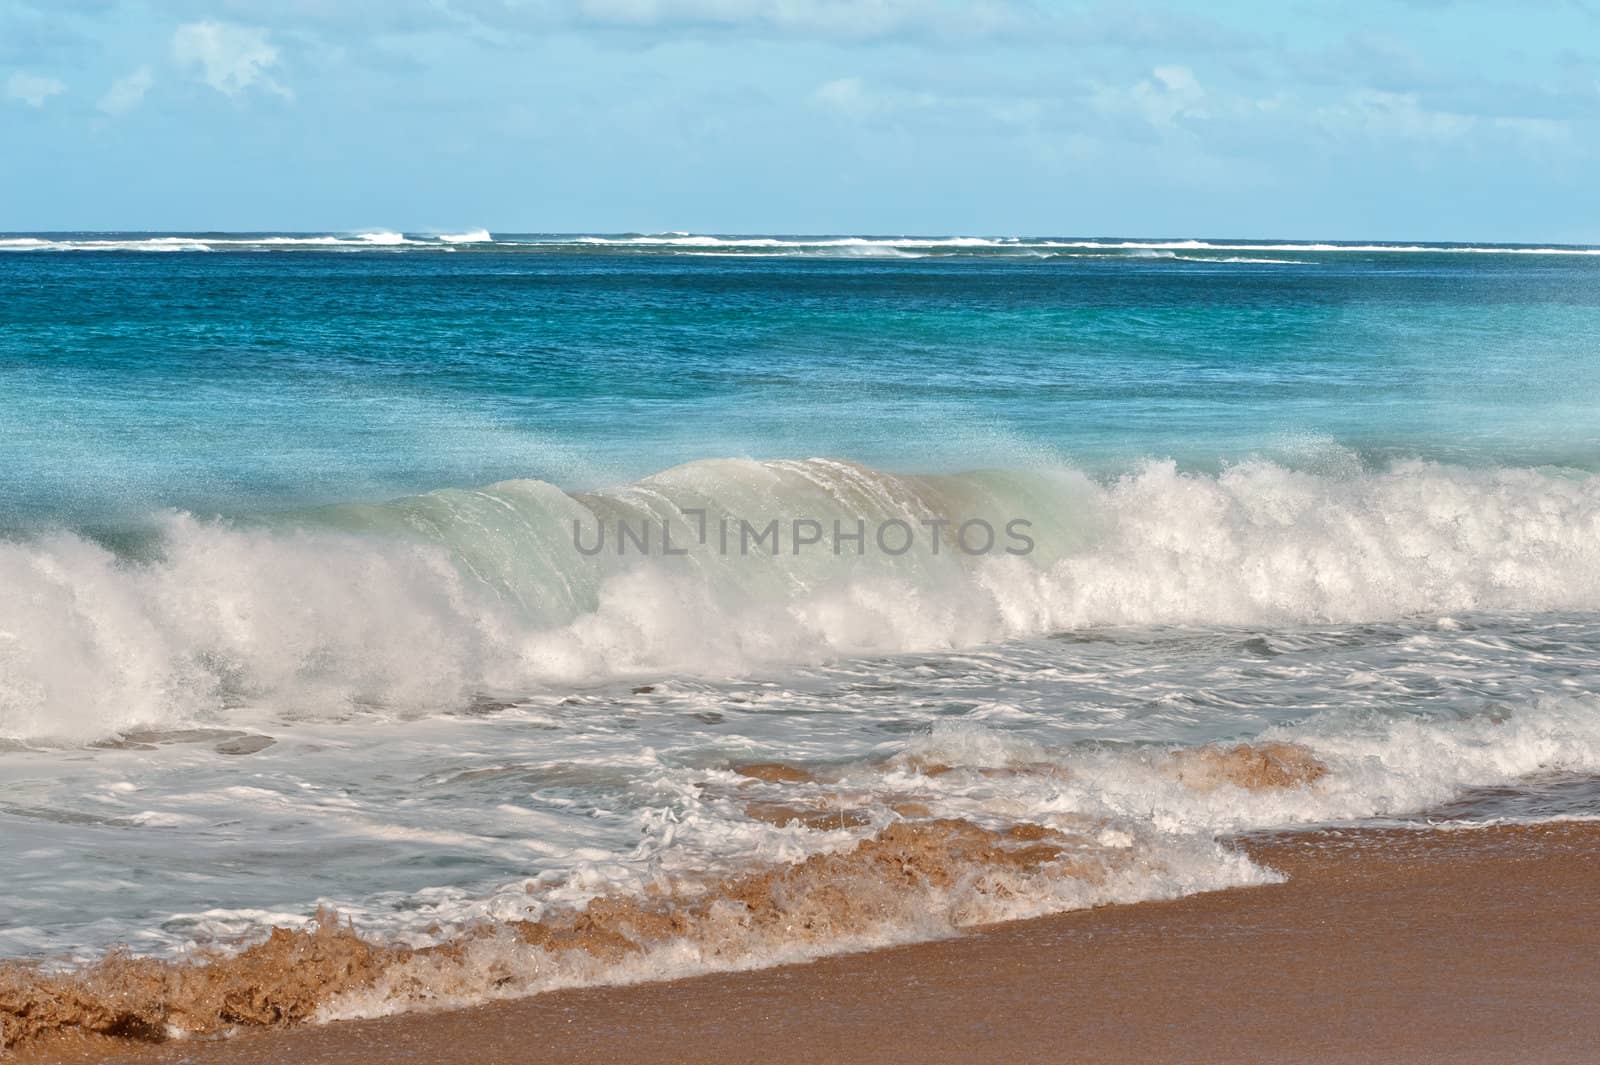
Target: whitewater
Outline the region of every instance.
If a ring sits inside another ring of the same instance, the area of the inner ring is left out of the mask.
[[[1211,254],[1232,252],[1393,253],[1564,256],[1600,256],[1600,247],[1548,243],[1543,245],[1342,241],[1300,241],[1094,238],[1088,239],[979,236],[780,236],[686,233],[597,235],[583,234],[496,233],[480,228],[454,233],[375,230],[341,233],[258,233],[0,234],[0,252],[21,252],[400,251],[524,251],[537,254],[598,252],[602,253],[725,254],[836,257],[1007,256],[1025,258],[1103,254],[1204,253],[1194,261],[1303,265],[1302,260]]]
[[[611,490],[570,495],[543,481],[516,481],[245,523],[170,514],[130,558],[69,532],[0,546],[0,576],[9,590],[0,692],[0,735],[16,741],[91,741],[129,729],[226,725],[238,704],[275,706],[297,716],[338,716],[362,705],[382,714],[422,714],[551,683],[587,683],[664,674],[721,677],[845,656],[957,650],[1022,637],[1113,626],[1350,624],[1462,613],[1600,610],[1600,477],[1563,471],[1469,470],[1416,462],[1340,476],[1247,462],[1216,476],[1185,474],[1163,461],[1105,483],[1069,470],[903,477],[833,460],[793,461],[705,460]],[[702,518],[687,509],[762,526],[771,521],[950,523],[925,543],[851,543],[812,553],[775,538],[723,552],[692,540]],[[1025,514],[1038,549],[1026,555],[962,552],[953,531],[963,519],[1003,524]],[[578,529],[608,521],[681,527],[685,555],[650,554],[625,541],[584,546]]]

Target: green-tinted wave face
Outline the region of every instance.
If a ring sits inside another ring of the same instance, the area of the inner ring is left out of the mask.
[[[655,674],[726,677],[849,656],[966,649],[1012,639],[1119,626],[1264,626],[1372,622],[1461,613],[1600,610],[1600,476],[1573,471],[1462,467],[1410,460],[1375,468],[1329,458],[1321,473],[1255,460],[1212,475],[1152,461],[1127,474],[1097,477],[1069,468],[908,476],[835,460],[708,460],[673,468],[620,487],[572,494],[539,480],[441,490],[379,504],[343,504],[245,522],[168,514],[134,556],[65,532],[0,544],[6,639],[0,647],[0,736],[88,738],[138,728],[223,719],[239,705],[319,717],[366,706],[404,715],[462,708],[488,692],[520,696],[559,685]]]

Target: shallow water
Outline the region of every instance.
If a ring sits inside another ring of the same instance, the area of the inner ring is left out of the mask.
[[[898,819],[895,802],[993,824],[1086,815],[1135,834],[1168,835],[1173,849],[1219,833],[1317,822],[1433,817],[1533,819],[1593,811],[1592,794],[1550,785],[1547,774],[1600,772],[1600,708],[1593,697],[1600,629],[1591,615],[1462,619],[1260,630],[1105,629],[959,652],[860,659],[788,670],[781,681],[656,679],[650,684],[596,683],[494,706],[400,720],[371,709],[313,722],[242,710],[229,717],[236,731],[144,733],[118,744],[0,754],[8,846],[0,870],[18,907],[0,942],[6,955],[81,952],[123,941],[165,952],[279,921],[300,924],[323,899],[371,929],[417,937],[436,924],[540,912],[523,889],[527,878],[550,880],[559,899],[643,886],[661,873],[708,876],[838,846]],[[1330,769],[1312,788],[1196,789],[1162,772],[1170,750],[1263,737],[1301,744]],[[835,831],[766,824],[746,811],[760,801],[864,814],[864,824]],[[767,783],[738,776],[731,767],[774,760],[823,775],[817,783]],[[226,754],[240,731],[275,741],[253,754]],[[1529,675],[1529,645],[1538,645],[1543,675]]]

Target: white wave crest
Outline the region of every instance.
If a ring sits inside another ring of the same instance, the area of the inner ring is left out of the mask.
[[[380,506],[354,507],[286,529],[244,528],[177,515],[165,521],[159,558],[133,562],[68,533],[0,546],[0,736],[89,738],[138,724],[205,720],[249,700],[316,714],[372,705],[419,713],[455,704],[473,691],[650,671],[730,675],[766,665],[836,656],[969,646],[1015,636],[1107,625],[1345,622],[1473,611],[1600,610],[1600,477],[1519,469],[1472,470],[1417,462],[1336,477],[1255,461],[1214,476],[1183,473],[1167,462],[1103,483],[1071,470],[909,478],[833,461],[768,462],[722,460],[693,463],[611,491],[574,497],[542,482],[513,482],[475,491],[444,491]],[[887,521],[1028,519],[1037,549],[1027,557],[920,549],[903,555],[694,553],[680,558],[580,554],[572,541],[575,520],[591,538],[596,522],[677,520],[682,537],[692,507],[750,520]]]

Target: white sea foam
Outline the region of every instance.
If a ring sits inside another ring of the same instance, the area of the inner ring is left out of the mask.
[[[720,676],[844,655],[968,647],[1017,636],[1109,625],[1274,625],[1392,619],[1419,614],[1600,609],[1600,477],[1519,469],[1475,470],[1415,462],[1337,477],[1253,461],[1214,476],[1183,473],[1164,462],[1103,484],[1073,471],[910,478],[824,460],[761,463],[719,459],[678,468],[613,491],[574,497],[539,482],[512,482],[477,491],[450,491],[338,512],[338,530],[310,517],[291,528],[246,528],[179,515],[164,520],[159,558],[130,562],[70,533],[0,545],[0,736],[84,739],[131,727],[226,719],[230,704],[264,703],[307,714],[376,705],[404,715],[457,705],[474,693],[649,672]],[[595,522],[676,520],[684,537],[690,506],[753,521],[984,518],[998,529],[1014,517],[1030,520],[1037,549],[1028,557],[913,551],[904,556],[698,552],[687,559],[579,554],[571,537],[575,520],[592,539]]]
[[[1525,246],[1503,245],[1337,243],[1321,242],[1230,243],[1193,240],[1165,241],[1059,241],[1043,240],[1036,246],[1050,248],[1102,249],[1139,249],[1184,251],[1297,252],[1405,253],[1456,254],[1600,255],[1600,248],[1576,246]]]
[[[1013,241],[974,237],[925,238],[915,237],[841,237],[795,238],[744,236],[721,236],[673,234],[662,236],[627,236],[623,237],[585,236],[573,238],[549,238],[544,242],[648,247],[725,248],[852,248],[873,247],[896,248],[985,248],[1014,246]]]
[[[285,250],[405,248],[440,251],[457,244],[490,243],[507,249],[625,249],[696,254],[773,252],[796,256],[880,255],[886,257],[907,257],[918,254],[949,255],[979,254],[1034,258],[1196,252],[1207,261],[1229,263],[1275,262],[1269,253],[1367,254],[1600,255],[1600,248],[1575,246],[1297,242],[1227,242],[1194,240],[1111,240],[957,236],[939,237],[893,236],[749,236],[676,233],[653,235],[549,235],[496,239],[485,229],[421,240],[390,231],[341,234],[216,235],[140,237],[13,236],[0,238],[0,251],[187,251],[272,249]]]
[[[1308,260],[1276,258],[1257,256],[1188,256],[1174,255],[1179,261],[1238,264],[1310,265]]]
[[[1274,877],[1217,840],[1220,834],[1352,820],[1424,825],[1429,812],[1481,789],[1536,797],[1564,775],[1582,783],[1600,776],[1600,725],[1593,614],[1528,618],[1463,612],[1399,622],[1250,629],[1142,630],[766,673],[775,679],[713,682],[680,675],[556,690],[482,712],[406,721],[370,702],[351,715],[226,710],[235,727],[270,728],[277,742],[239,760],[209,731],[134,732],[135,748],[0,751],[0,786],[13,847],[0,855],[0,879],[15,885],[0,953],[90,958],[113,942],[171,958],[261,935],[269,925],[303,929],[321,904],[380,942],[454,949],[403,958],[370,986],[323,1002],[323,1019],[472,1003],[582,984],[613,983],[797,961],[829,953],[941,936],[974,923],[1263,882]],[[416,582],[384,607],[414,610],[458,562],[429,573],[437,548],[415,548],[414,569],[360,561],[374,533],[254,533],[252,566],[299,564],[335,543],[348,553],[268,594],[250,581],[207,589],[196,598],[232,596],[208,623],[240,629],[280,613],[340,570],[345,583],[292,616],[314,634],[334,625],[329,609],[369,583]],[[601,895],[617,901],[683,899],[683,933],[647,941],[639,952],[550,952],[506,924],[557,920]],[[1062,862],[1008,869],[977,850],[931,846],[907,870],[851,857],[857,843],[930,818],[957,819],[1003,845],[1020,825],[1065,843]],[[345,515],[347,524],[426,526],[448,515],[479,542],[461,591],[493,569],[484,517],[509,514],[519,498],[505,485],[479,500],[436,498]],[[375,676],[433,636],[356,620],[315,664],[332,672],[376,649]],[[167,555],[240,563],[240,532],[180,520]],[[1423,467],[1344,479],[1430,476],[1483,494],[1506,475]],[[1254,527],[1296,528],[1295,509],[1241,484]],[[904,505],[910,485],[860,471],[848,484]],[[772,889],[717,891],[742,876],[783,872],[825,854]],[[1541,537],[1497,519],[1495,539],[1537,558]],[[1199,478],[1181,514],[1214,510],[1221,479]],[[723,482],[744,468],[679,471],[672,488]],[[1451,505],[1434,498],[1435,528],[1412,547],[1438,552]],[[700,602],[662,601],[681,627],[705,623]],[[769,777],[734,766],[780,759],[810,772]],[[839,489],[845,471],[793,463],[791,471]],[[1493,569],[1481,530],[1462,530],[1455,551],[1474,551]],[[1217,537],[1217,515],[1159,538]],[[1549,488],[1520,504],[1561,525]],[[1509,819],[1468,803],[1463,823]],[[771,896],[774,912],[756,920],[744,901]],[[647,482],[606,497],[656,495],[667,489]],[[565,497],[547,487],[520,489],[552,507]],[[1520,820],[1574,817],[1534,804]],[[85,573],[64,551],[47,570]],[[1373,545],[1357,527],[1349,549],[1361,558]],[[1083,530],[1082,551],[1119,528]],[[20,875],[48,863],[50,880]],[[619,647],[640,634],[611,629]],[[1382,492],[1354,489],[1372,507]]]
[[[1252,737],[1252,742],[1285,742],[1310,752],[1328,771],[1308,786],[1248,788],[1225,784],[1199,789],[1170,771],[1170,746],[1128,750],[1076,747],[1001,760],[979,759],[977,765],[1060,765],[1061,775],[1021,774],[1000,788],[981,778],[936,777],[934,789],[952,792],[943,809],[1024,818],[1066,813],[1098,816],[1167,833],[1213,835],[1421,814],[1474,788],[1510,787],[1535,774],[1556,772],[1600,774],[1600,698],[1544,697],[1531,706],[1473,715],[1363,715],[1337,709],[1291,725],[1268,728]],[[922,759],[953,765],[972,765],[970,732],[982,725],[936,726],[918,752]]]
[[[141,251],[145,252],[210,251],[212,247],[205,241],[197,238],[179,237],[161,237],[140,239],[48,240],[36,238],[10,238],[0,239],[0,251]]]
[[[185,830],[215,848],[209,825],[249,826],[252,840],[272,835],[307,852],[274,867],[275,899],[306,893],[302,903],[215,905],[163,913],[157,930],[105,920],[89,935],[135,941],[142,951],[179,956],[202,944],[258,935],[270,926],[305,927],[319,902],[334,906],[366,936],[414,947],[457,940],[463,950],[405,960],[372,986],[324,1004],[323,1019],[381,1015],[421,1006],[463,1005],[568,986],[664,978],[803,960],[834,952],[942,936],[969,924],[1272,881],[1276,876],[1216,842],[1217,834],[1416,813],[1475,788],[1512,786],[1538,773],[1600,773],[1600,705],[1591,697],[1547,697],[1495,713],[1376,716],[1333,710],[1258,733],[1254,742],[1293,745],[1318,772],[1299,780],[1263,783],[1183,773],[1184,758],[1219,746],[1052,744],[1027,731],[984,724],[976,715],[938,721],[910,739],[848,747],[805,783],[765,783],[713,765],[697,766],[628,744],[608,748],[597,718],[550,730],[457,721],[431,739],[473,767],[448,777],[415,781],[421,802],[386,800],[380,781],[413,772],[417,737],[400,731],[373,749],[329,751],[330,727],[306,735],[304,747],[251,764],[258,786],[184,791],[204,764],[143,766],[139,803],[151,807],[132,842],[147,863],[181,845]],[[1023,870],[956,865],[945,884],[903,874],[887,884],[848,861],[798,882],[823,888],[814,899],[785,887],[773,897],[796,914],[795,922],[752,922],[739,905],[707,906],[691,931],[624,957],[550,953],[509,933],[458,939],[472,927],[549,919],[600,896],[703,898],[721,880],[846,851],[900,821],[908,801],[926,809],[912,818],[951,817],[1001,835],[1017,824],[1038,825],[1069,840],[1066,866]],[[503,850],[508,869],[524,862],[525,873],[494,885],[450,884],[362,895],[363,856],[375,841],[396,841],[412,852],[462,857]],[[762,799],[859,814],[847,827],[776,825],[750,813]],[[803,745],[816,722],[778,716],[768,742]],[[45,907],[35,906],[0,939],[10,948],[51,941],[26,926]],[[96,768],[80,756],[61,763],[63,790],[84,799],[83,776]],[[679,718],[645,716],[646,735],[685,729]],[[486,804],[485,787],[497,781],[514,802]],[[316,857],[332,848],[349,858],[335,870]],[[332,878],[352,893],[315,898]],[[608,773],[632,782],[623,791],[603,785]],[[827,909],[842,891],[852,904],[845,912]],[[559,804],[588,780],[586,800]],[[361,772],[363,787],[330,786]],[[632,808],[620,812],[609,805],[625,794]],[[145,891],[130,881],[120,899]]]
[[[888,882],[849,873],[810,896],[804,887],[786,887],[776,906],[793,914],[791,921],[762,924],[737,904],[712,905],[691,934],[666,940],[620,958],[597,956],[580,951],[548,952],[507,934],[473,937],[460,955],[416,955],[386,971],[375,983],[324,1003],[318,1021],[380,1017],[418,1008],[462,1007],[568,987],[624,984],[801,962],[836,953],[944,937],[964,927],[1110,904],[1178,897],[1200,891],[1275,882],[1279,877],[1216,845],[1195,839],[1153,842],[1128,836],[1106,839],[1097,849],[1106,874],[1092,878],[974,867],[957,869],[953,884],[918,883],[913,869]]]
[[[787,249],[793,252],[826,253],[830,251],[871,246],[884,248],[1029,254],[1043,251],[1130,252],[1248,252],[1490,254],[1555,255],[1600,255],[1600,247],[1569,246],[1304,242],[1229,242],[1196,240],[1144,240],[1005,238],[962,236],[938,237],[886,236],[779,237],[775,236],[700,235],[683,233],[616,236],[544,236],[512,243],[556,246],[565,245],[696,250],[715,249]],[[1207,256],[1206,261],[1237,263],[1285,261],[1271,258]]]

